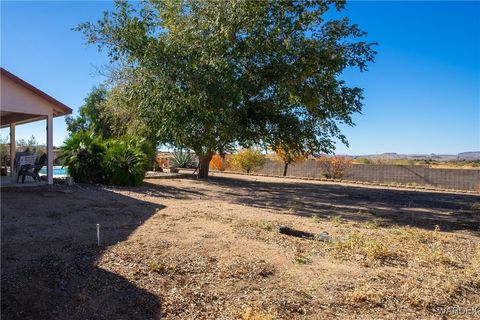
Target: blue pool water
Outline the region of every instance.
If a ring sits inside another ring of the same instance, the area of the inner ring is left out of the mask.
[[[66,176],[67,174],[67,168],[59,166],[54,166],[53,169],[53,176]],[[42,175],[46,175],[47,173],[47,169],[48,168],[44,167],[40,170],[39,174]]]

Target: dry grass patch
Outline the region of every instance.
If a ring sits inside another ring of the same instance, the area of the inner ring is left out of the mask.
[[[253,225],[261,229],[268,231],[272,231],[275,229],[275,225],[272,222],[264,220],[253,221]]]
[[[249,307],[245,309],[242,315],[242,320],[273,320],[274,318],[273,316],[267,313],[257,309]]]
[[[472,306],[477,304],[480,299],[480,243],[473,242],[471,238],[439,231],[432,231],[409,227],[398,227],[387,229],[374,229],[361,233],[357,231],[349,233],[344,239],[332,245],[331,252],[336,256],[345,260],[362,261],[361,266],[366,267],[370,276],[345,280],[343,285],[348,287],[340,290],[348,303],[362,307],[366,310],[372,306],[395,310],[404,309],[422,310],[426,312],[435,314],[439,307],[450,306]]]
[[[361,225],[365,228],[370,229],[377,229],[383,227],[385,227],[387,224],[384,218],[376,218],[375,219],[366,221]]]
[[[390,259],[394,259],[398,256],[392,249],[383,242],[377,239],[369,237],[356,231],[349,234],[345,239],[335,242],[332,248],[335,256],[347,259],[353,258],[354,259],[362,258],[371,261],[385,262]]]
[[[363,303],[368,304],[378,305],[381,303],[382,293],[378,291],[379,290],[367,284],[356,288],[351,291],[347,291],[344,296],[351,302],[355,304]]]
[[[341,215],[336,215],[331,217],[330,216],[330,221],[333,225],[337,226],[345,222]]]
[[[321,219],[319,215],[317,214],[311,216],[312,222],[316,223],[320,223],[321,221]]]

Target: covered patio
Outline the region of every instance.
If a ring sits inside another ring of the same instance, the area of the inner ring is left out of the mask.
[[[72,109],[25,81],[4,69],[0,67],[1,75],[1,95],[0,104],[1,128],[10,128],[10,166],[9,177],[2,177],[2,186],[14,184],[16,181],[16,172],[14,162],[16,151],[15,129],[16,125],[28,123],[42,120],[46,120],[47,180],[47,184],[53,184],[53,164],[54,160],[53,143],[53,118],[70,114],[72,113]]]

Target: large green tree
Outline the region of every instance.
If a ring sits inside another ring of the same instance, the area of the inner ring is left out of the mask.
[[[79,113],[77,117],[67,116],[65,120],[67,125],[67,129],[72,135],[80,131],[91,131],[96,135],[105,138],[109,138],[111,135],[111,131],[107,123],[102,114],[103,106],[107,98],[108,92],[106,88],[101,86],[99,87],[94,87],[84,100],[84,104],[79,109]]]
[[[221,153],[237,145],[265,144],[269,145],[301,142],[301,149],[312,152],[332,150],[332,139],[336,138],[346,142],[338,127],[338,123],[352,124],[351,115],[362,110],[362,89],[348,86],[340,77],[346,68],[355,67],[363,71],[374,56],[373,44],[363,41],[365,33],[345,18],[326,18],[328,10],[342,11],[345,7],[344,1],[201,1],[197,0],[171,1],[151,1],[131,4],[118,0],[114,12],[106,12],[102,20],[92,23],[81,23],[77,29],[83,31],[89,43],[94,43],[107,50],[113,63],[121,61],[123,77],[116,82],[122,89],[122,99],[135,117],[141,118],[145,128],[154,133],[159,143],[169,143],[194,150],[200,161],[199,177],[207,177],[210,158],[217,151]],[[298,130],[286,136],[283,130]]]

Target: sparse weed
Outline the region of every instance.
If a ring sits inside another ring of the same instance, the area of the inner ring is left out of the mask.
[[[301,265],[305,265],[310,263],[312,262],[311,257],[309,253],[305,252],[303,248],[296,248],[296,251],[294,259],[295,262]]]
[[[309,301],[313,300],[314,296],[314,290],[312,289],[306,289],[302,291],[303,297],[303,298],[305,301]]]
[[[167,268],[168,272],[172,274],[174,274],[178,272],[179,270],[178,271],[178,266],[175,264],[170,264]]]
[[[273,318],[274,317],[262,311],[256,309],[250,308],[246,308],[243,313],[242,316],[242,320],[272,320]]]
[[[255,221],[255,226],[264,230],[270,231],[274,230],[274,225],[270,222],[265,220]]]
[[[424,254],[424,257],[427,262],[434,264],[438,264],[454,266],[455,262],[442,251],[438,250],[430,250]]]
[[[335,252],[339,255],[343,257],[353,256],[360,255],[369,260],[376,261],[374,260],[381,261],[396,257],[396,253],[391,250],[391,249],[381,242],[375,239],[368,239],[357,232],[353,232],[344,240],[336,242],[334,248]]]
[[[384,220],[380,218],[375,218],[377,219],[370,220],[363,223],[363,226],[368,229],[377,229],[380,227],[386,226],[385,225]]]
[[[344,221],[344,220],[341,215],[337,215],[332,217],[331,216],[330,220],[333,224],[338,225],[343,223]]]
[[[423,244],[430,243],[441,239],[442,235],[437,229],[437,232],[433,231],[423,230],[419,228],[411,227],[400,227],[398,228],[392,229],[392,233],[397,236],[399,241],[405,241]]]
[[[304,202],[298,199],[292,199],[294,200],[290,200],[287,204],[288,208],[289,211],[294,213],[299,211],[300,210],[305,206]]]
[[[301,256],[297,256],[295,259],[296,262],[301,265],[305,265],[311,263],[311,260],[309,256],[305,255],[299,255]]]
[[[317,214],[314,215],[310,218],[312,218],[312,222],[316,223],[320,223],[321,220],[319,215]]]
[[[365,215],[366,214],[374,215],[375,217],[376,213],[374,210],[368,209],[359,209],[357,212],[357,214]]]
[[[165,266],[154,260],[150,260],[146,263],[150,271],[155,272],[162,274],[174,274],[178,272],[179,272],[179,270],[176,264],[172,264],[168,265]]]
[[[152,271],[157,272],[163,272],[164,270],[163,268],[157,261],[153,260],[149,260],[147,263],[148,268]]]
[[[371,288],[365,287],[358,287],[360,288],[356,288],[352,291],[346,293],[346,297],[351,301],[355,303],[372,303],[377,304],[379,301],[378,293],[377,293],[373,290]]]
[[[378,226],[375,222],[375,221],[370,220],[365,222],[364,221],[363,225],[365,228],[370,229],[377,229],[378,227]]]

